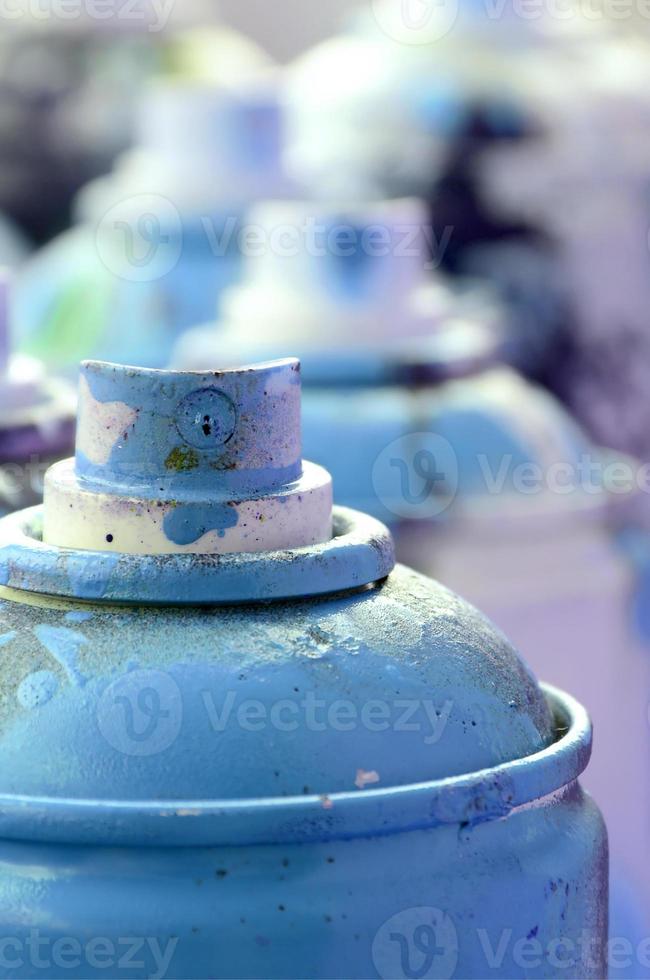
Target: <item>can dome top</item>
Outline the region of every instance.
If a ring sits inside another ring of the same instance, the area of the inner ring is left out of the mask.
[[[472,607],[437,583],[395,564],[390,536],[382,524],[351,511],[332,509],[330,474],[301,460],[299,364],[291,359],[206,374],[152,371],[92,362],[82,366],[77,457],[49,470],[44,507],[0,521],[0,587],[6,646],[0,710],[0,828],[5,835],[67,840],[74,824],[76,838],[125,843],[259,842],[373,835],[407,827],[490,821],[572,782],[588,757],[590,734],[545,694],[505,637]],[[251,732],[238,701],[260,704],[270,723]],[[128,707],[156,715],[153,743],[131,716]],[[235,710],[222,712],[221,695],[235,699]],[[557,729],[572,728],[568,750]],[[414,730],[406,716],[414,707],[419,716]]]

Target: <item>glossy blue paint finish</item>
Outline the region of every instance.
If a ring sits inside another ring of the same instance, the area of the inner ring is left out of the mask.
[[[0,829],[4,837],[14,839],[29,837],[51,843],[154,847],[307,843],[352,839],[375,829],[381,834],[405,832],[412,828],[441,828],[452,825],[475,826],[507,817],[575,782],[589,762],[591,747],[591,728],[584,710],[565,695],[546,686],[545,694],[557,728],[557,739],[532,756],[466,774],[418,783],[314,795],[219,799],[147,800],[142,793],[134,799],[90,799],[53,795],[4,794],[0,799]],[[31,673],[19,687],[22,696],[29,680],[34,696],[19,698],[22,707],[31,710],[42,707],[56,695],[60,683],[51,671]],[[113,750],[132,749],[129,756],[147,758],[147,752],[138,752],[135,737],[128,747],[126,723],[119,744],[111,743]],[[150,745],[149,759],[163,751],[160,742]],[[86,679],[76,676],[72,686],[84,688]],[[141,677],[131,671],[134,691]],[[20,635],[14,630],[10,642]],[[167,778],[178,779],[178,771]],[[139,744],[145,745],[152,733]]]
[[[603,948],[606,926],[606,840],[599,813],[574,782],[589,757],[591,733],[583,711],[564,696],[546,692],[564,738],[533,757],[469,775],[409,786],[323,796],[223,801],[197,800],[145,800],[144,786],[134,802],[0,797],[0,926],[14,943],[6,949],[0,976],[96,977],[109,965],[127,977],[209,978],[254,977],[408,977],[426,961],[427,947],[417,943],[416,929],[436,940],[437,957],[423,975],[451,977],[521,977],[521,943],[539,943],[539,965],[525,971],[531,977],[557,977],[552,958],[560,939],[575,962],[571,977],[604,977]],[[44,965],[33,968],[34,943]],[[437,913],[443,922],[432,931],[431,920]]]
[[[8,590],[0,591],[0,613],[8,630],[0,662],[4,698],[0,731],[0,931],[14,940],[0,964],[0,976],[39,977],[33,962],[34,943],[50,978],[102,976],[107,959],[127,977],[409,977],[425,955],[416,934],[435,938],[441,959],[428,975],[464,978],[488,975],[499,956],[499,977],[521,976],[520,946],[533,936],[541,952],[531,977],[556,976],[549,962],[559,940],[572,944],[576,977],[602,977],[607,912],[606,838],[601,818],[575,782],[589,760],[592,732],[583,709],[550,688],[544,697],[503,636],[469,606],[431,581],[399,567],[383,585],[312,600],[204,610],[90,605]],[[388,708],[388,730],[376,714],[363,722],[363,709],[372,704]],[[301,707],[311,694],[321,713],[311,720]],[[355,773],[373,774],[355,787]]]
[[[4,650],[7,691],[33,677],[40,691],[43,670],[53,671],[60,685],[36,711],[26,711],[8,698],[0,754],[5,793],[91,800],[178,800],[233,800],[354,792],[360,773],[374,774],[366,786],[394,787],[478,771],[533,756],[553,743],[554,723],[534,679],[507,642],[481,615],[439,585],[400,567],[383,583],[350,593],[261,606],[168,609],[91,607],[93,618],[82,624],[65,621],[66,610],[27,609],[10,601],[2,609],[5,627],[19,634]],[[478,819],[508,811],[512,779],[484,795]]]

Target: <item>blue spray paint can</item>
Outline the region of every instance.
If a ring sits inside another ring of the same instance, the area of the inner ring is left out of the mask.
[[[331,478],[325,470],[300,458],[300,362],[289,360],[209,373],[158,372],[93,363],[83,365],[76,458],[49,471],[44,506],[6,518],[0,526],[3,699],[0,741],[0,976],[13,977],[153,977],[414,977],[555,977],[564,962],[576,978],[604,977],[607,933],[607,843],[602,818],[577,782],[590,756],[591,730],[584,710],[566,694],[539,684],[503,635],[467,603],[433,581],[395,563],[392,541],[384,525],[357,512],[332,506]]]

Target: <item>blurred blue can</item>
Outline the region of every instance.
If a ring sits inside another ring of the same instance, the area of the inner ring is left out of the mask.
[[[647,972],[642,945],[650,933],[648,885],[637,858],[650,845],[650,782],[647,778],[647,697],[650,675],[646,638],[638,629],[639,555],[633,561],[619,546],[618,534],[638,521],[642,471],[633,459],[598,449],[551,395],[498,363],[504,331],[498,308],[479,289],[451,290],[438,278],[423,282],[423,244],[411,256],[399,255],[400,233],[427,221],[412,201],[315,211],[317,223],[330,232],[330,247],[324,254],[303,248],[297,256],[279,256],[272,250],[249,264],[243,284],[226,297],[227,318],[216,330],[208,326],[188,333],[177,349],[178,363],[203,371],[223,358],[234,364],[292,349],[302,355],[305,385],[303,431],[305,452],[332,471],[337,498],[390,524],[401,560],[447,584],[482,608],[516,643],[539,675],[578,693],[594,717],[600,737],[585,783],[605,812],[610,832],[613,874],[613,936],[630,952],[611,965],[614,976],[639,976]],[[256,209],[255,220],[263,226],[300,225],[296,204]],[[388,250],[373,256],[359,228],[383,228]],[[342,240],[358,243],[344,258],[338,252]],[[619,705],[627,705],[627,727],[621,728]]]
[[[185,328],[216,315],[222,290],[238,281],[245,244],[245,217],[252,200],[288,190],[281,163],[282,124],[276,72],[254,47],[224,31],[200,49],[204,60],[211,54],[217,65],[211,78],[206,66],[194,76],[172,76],[152,82],[141,96],[140,123],[135,148],[119,160],[112,174],[87,186],[77,198],[78,224],[36,254],[21,276],[17,296],[16,324],[21,348],[64,370],[73,371],[84,356],[115,359],[151,367],[164,367],[175,341]],[[239,66],[233,79],[221,63]]]

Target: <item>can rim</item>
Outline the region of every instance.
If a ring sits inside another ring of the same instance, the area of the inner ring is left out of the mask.
[[[24,592],[84,601],[124,604],[187,606],[218,605],[315,597],[360,588],[386,578],[395,566],[394,544],[388,528],[373,518],[345,508],[333,508],[333,537],[323,544],[281,551],[216,555],[182,554],[144,555],[75,550],[44,544],[41,538],[42,507],[34,507],[0,520],[0,585]]]
[[[502,819],[516,812],[539,808],[575,782],[590,762],[593,730],[586,710],[570,696],[547,685],[541,685],[556,721],[557,740],[549,747],[533,755],[481,771],[423,783],[318,796],[242,800],[146,801],[79,800],[0,795],[0,836],[6,839],[85,845],[140,847],[199,847],[298,844],[388,835],[452,825],[471,826]]]

